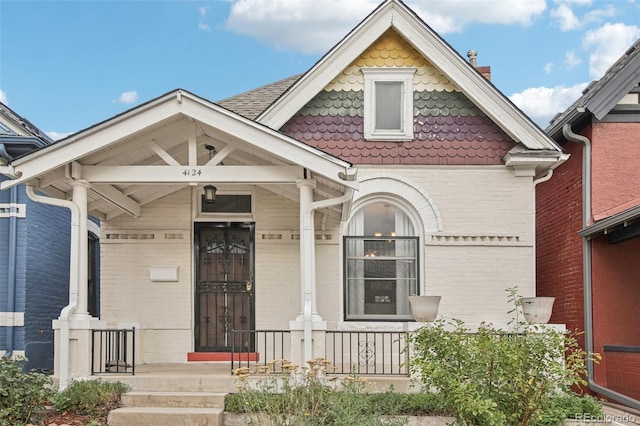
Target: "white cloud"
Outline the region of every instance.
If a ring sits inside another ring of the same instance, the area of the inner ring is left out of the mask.
[[[45,132],[49,137],[55,141],[65,138],[70,135],[74,133],[75,132],[60,132],[52,131],[49,131]]]
[[[515,93],[509,97],[512,102],[543,128],[547,126],[552,118],[558,113],[562,112],[583,94],[582,92],[588,83],[579,83],[571,87],[557,86],[552,88],[542,87],[529,88],[519,93]]]
[[[545,73],[550,74],[552,73],[554,64],[551,62],[549,63],[547,63],[543,69],[544,69]]]
[[[8,105],[8,101],[6,93],[2,90],[0,88],[0,102],[1,102],[6,105]]]
[[[583,62],[582,59],[578,58],[575,53],[575,51],[570,51],[565,54],[565,60],[564,62],[568,70],[574,68],[579,65]]]
[[[138,95],[137,91],[129,91],[122,93],[118,99],[118,102],[125,104],[131,104],[137,101],[138,99]]]
[[[591,5],[593,2],[593,0],[554,0],[556,4],[557,3],[575,4],[576,5],[587,6]]]
[[[606,9],[596,9],[589,12],[584,15],[583,19],[583,23],[597,23],[601,22],[606,18],[613,17],[616,13],[616,9],[611,5],[607,5]]]
[[[580,22],[576,16],[570,8],[565,4],[561,4],[558,8],[551,10],[550,15],[557,23],[561,31],[568,31],[576,29],[580,27]]]
[[[231,12],[225,25],[228,30],[254,37],[279,49],[315,53],[324,52],[336,43],[379,5],[379,0],[326,0],[320,1],[298,0],[232,0]],[[469,7],[469,0],[434,1],[430,0],[413,0],[406,2],[428,25],[441,34],[461,31],[465,25],[474,22],[493,24],[506,24],[528,25],[544,11],[546,6],[546,0],[509,0],[509,7],[505,7],[502,1],[483,2],[481,7]]]
[[[202,6],[198,8],[198,12],[201,18],[198,24],[198,28],[199,30],[208,31],[210,30],[210,26],[206,23],[204,22],[204,18],[205,18],[209,10],[209,6]]]
[[[589,73],[591,78],[595,79],[599,79],[608,69],[640,36],[640,27],[633,25],[629,26],[621,23],[607,23],[601,27],[587,32],[584,37],[583,44],[585,48],[592,51],[589,60]]]

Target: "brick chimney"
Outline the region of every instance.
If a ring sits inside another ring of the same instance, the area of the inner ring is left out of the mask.
[[[477,70],[481,73],[481,75],[489,81],[491,81],[491,66],[477,66],[477,51],[473,50],[469,50],[467,53],[467,56],[471,65]]]

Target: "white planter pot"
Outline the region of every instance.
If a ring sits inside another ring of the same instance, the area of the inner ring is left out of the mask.
[[[552,310],[555,299],[555,297],[527,297],[525,298],[521,298],[520,301],[525,319],[529,324],[545,324],[549,322],[552,314]]]
[[[413,295],[415,296],[409,296],[409,300],[412,313],[416,321],[421,322],[430,322],[436,319],[439,307],[441,296]]]

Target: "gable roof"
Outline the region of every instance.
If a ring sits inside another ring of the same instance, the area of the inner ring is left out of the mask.
[[[622,97],[629,93],[632,89],[640,84],[640,38],[613,64],[599,80],[594,81],[583,91],[583,95],[563,112],[554,118],[545,132],[558,141],[562,136],[562,129],[565,124],[581,122],[588,119],[592,114],[597,120],[601,120],[611,112]]]
[[[316,199],[332,198],[343,193],[347,187],[356,188],[355,170],[350,164],[181,89],[177,89],[121,114],[15,160],[0,169],[2,173],[14,178],[1,183],[1,188],[5,189],[21,183],[33,183],[50,195],[62,197],[71,190],[70,176],[90,180],[90,212],[98,217],[112,218],[124,212],[137,216],[142,206],[170,193],[196,183],[208,182],[256,184],[297,201],[296,179],[303,179],[302,171],[317,179]],[[181,176],[184,168],[199,168],[202,174]],[[106,178],[104,172],[113,167],[122,172],[122,176],[112,173]],[[284,188],[279,188],[277,183],[294,183]],[[133,169],[126,166],[143,166],[147,169]],[[216,149],[208,151],[207,145]]]
[[[3,103],[0,103],[0,162],[7,162],[24,155],[36,149],[47,145],[53,143],[53,140],[24,118],[20,116]]]
[[[448,77],[462,93],[466,96],[516,142],[531,150],[544,150],[560,152],[559,146],[513,104],[410,9],[401,0],[386,0],[323,57],[279,98],[257,117],[257,121],[261,122],[272,128],[280,128],[364,50],[372,44],[391,27],[404,38],[440,72]]]
[[[216,102],[219,105],[245,117],[253,120],[267,108],[293,84],[303,75],[299,74],[251,90]]]

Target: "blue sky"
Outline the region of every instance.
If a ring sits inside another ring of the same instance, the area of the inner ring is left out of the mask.
[[[382,0],[220,0],[216,1],[92,0],[0,0],[0,100],[55,139],[83,129],[177,88],[184,88],[213,102],[307,70],[328,50],[374,9]],[[405,0],[407,4],[464,57],[469,49],[478,50],[478,64],[492,66],[492,82],[544,129],[551,117],[577,99],[588,82],[598,78],[640,35],[640,0]]]

